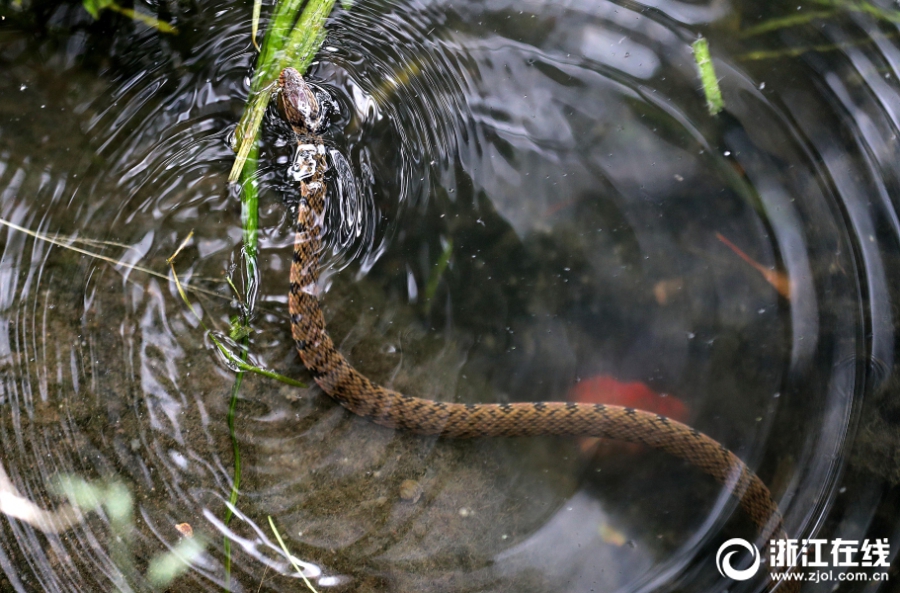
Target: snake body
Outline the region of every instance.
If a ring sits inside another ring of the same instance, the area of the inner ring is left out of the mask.
[[[711,476],[730,490],[759,529],[762,537],[783,536],[782,517],[766,485],[734,454],[714,439],[684,424],[654,413],[626,407],[558,402],[495,404],[466,404],[439,402],[410,396],[377,385],[354,368],[337,349],[328,332],[318,300],[319,259],[323,236],[326,201],[324,144],[318,134],[324,119],[317,97],[295,69],[287,68],[281,75],[279,100],[283,114],[296,133],[298,145],[295,167],[300,184],[296,232],[290,276],[289,307],[293,339],[303,363],[326,394],[351,412],[381,425],[424,435],[458,438],[557,435],[604,437],[653,447],[685,460]]]

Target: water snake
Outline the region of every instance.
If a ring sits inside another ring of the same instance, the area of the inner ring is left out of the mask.
[[[326,198],[324,145],[319,135],[326,121],[320,99],[295,69],[287,68],[280,74],[278,102],[283,115],[297,136],[297,157],[294,165],[300,188],[295,241],[290,276],[289,307],[293,339],[303,363],[324,392],[348,410],[381,425],[425,435],[459,438],[558,435],[603,437],[650,446],[685,460],[710,475],[731,491],[758,527],[763,540],[773,536],[784,537],[781,514],[767,487],[746,464],[719,442],[684,424],[653,413],[625,407],[556,402],[485,404],[465,404],[434,401],[410,396],[376,385],[352,366],[337,349],[328,333],[318,298],[319,260],[325,226]]]

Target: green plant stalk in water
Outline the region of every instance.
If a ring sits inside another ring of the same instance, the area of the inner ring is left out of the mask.
[[[440,256],[435,264],[427,281],[424,293],[424,304],[426,312],[430,310],[433,298],[437,290],[440,281],[449,264],[453,251],[453,241],[448,239]]]
[[[256,70],[251,83],[251,90],[245,110],[235,132],[234,146],[237,156],[229,177],[229,183],[238,182],[241,192],[241,217],[243,236],[243,258],[245,287],[242,325],[249,325],[255,306],[258,283],[258,190],[256,185],[258,153],[258,132],[278,76],[283,68],[290,65],[305,73],[325,39],[324,26],[336,0],[309,0],[298,19],[297,14],[304,0],[285,0],[277,4],[266,32]],[[238,499],[241,477],[241,459],[239,445],[235,432],[235,417],[237,398],[243,377],[243,371],[237,371],[233,386],[227,419],[234,457],[234,478],[224,522],[228,526]],[[230,589],[231,565],[231,541],[226,535],[224,543],[226,588]],[[243,335],[240,340],[243,350],[241,362],[246,363],[249,335]],[[258,15],[254,13],[252,33],[255,43]]]
[[[237,402],[237,396],[242,382],[244,371],[237,371],[233,385],[227,416],[227,425],[232,444],[234,460],[234,476],[229,499],[230,505],[226,507],[226,511],[223,521],[228,526],[233,515],[232,508],[237,504],[242,473],[241,468],[241,458],[240,449],[235,430],[235,417]],[[227,534],[224,538],[224,548],[225,560],[224,565],[226,590],[231,590],[231,541]],[[242,358],[246,359],[246,352],[245,348]]]
[[[867,14],[878,20],[891,23],[900,23],[900,11],[883,8],[866,1],[842,0],[813,0],[815,4],[826,7],[826,10],[806,10],[802,12],[774,18],[741,31],[741,37],[749,37],[782,29],[807,24],[815,20],[820,20],[835,17],[843,13],[855,12]]]
[[[280,533],[276,527],[271,516],[269,516],[268,520],[271,528],[282,550],[295,569],[300,575],[308,589],[314,593],[318,593],[318,592],[306,577],[304,572],[293,555],[291,554],[283,540]]]
[[[108,9],[119,13],[131,19],[142,23],[148,26],[156,29],[163,33],[174,34],[178,34],[178,30],[173,26],[154,17],[130,8],[122,7],[113,0],[83,0],[83,5],[85,9],[94,19],[98,19],[101,10]]]
[[[242,183],[255,175],[256,167],[249,168],[248,163],[251,147],[255,145],[257,135],[274,86],[281,71],[290,65],[304,75],[325,39],[324,25],[334,6],[336,0],[309,0],[293,27],[291,25],[302,0],[286,0],[277,6],[264,38],[261,54],[251,84],[251,90],[247,105],[235,132],[234,148],[238,155],[229,176],[229,181],[234,182],[240,179]]]

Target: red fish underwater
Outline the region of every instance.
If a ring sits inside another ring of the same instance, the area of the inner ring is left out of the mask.
[[[598,375],[578,382],[568,393],[566,397],[568,401],[587,404],[602,404],[615,405],[640,409],[656,413],[680,422],[685,422],[690,414],[687,406],[676,397],[656,392],[640,381],[622,382],[609,375]],[[579,444],[582,451],[587,452],[604,439],[590,438],[580,438]],[[633,452],[641,450],[640,445],[625,445],[618,449]]]

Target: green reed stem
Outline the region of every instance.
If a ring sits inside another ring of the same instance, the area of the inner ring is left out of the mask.
[[[248,156],[244,171],[251,172],[241,176],[241,219],[243,235],[244,291],[244,301],[241,306],[240,325],[245,327],[249,326],[251,313],[255,303],[258,284],[258,191],[255,175],[258,158],[258,144],[254,141],[249,144]],[[233,515],[233,508],[237,503],[242,475],[240,447],[235,428],[235,421],[239,390],[243,381],[244,371],[240,370],[235,373],[226,421],[233,452],[234,466],[232,487],[223,521],[227,527]],[[225,559],[224,566],[226,591],[231,591],[232,550],[230,538],[226,535],[224,539],[224,549]],[[241,369],[241,364],[247,364],[249,336],[245,333],[239,342],[243,348],[239,359],[233,362]],[[225,351],[213,337],[220,350]]]
[[[258,287],[258,188],[256,183],[259,146],[257,136],[277,78],[282,69],[290,65],[296,68],[301,74],[305,73],[325,39],[325,23],[333,8],[335,0],[307,0],[303,12],[297,15],[305,0],[283,0],[276,5],[266,32],[245,110],[235,131],[234,146],[237,156],[229,176],[229,183],[239,182],[241,192],[241,219],[243,234],[243,260],[245,268],[245,292],[242,325],[248,325],[254,309]],[[232,509],[237,504],[241,475],[241,459],[239,445],[235,432],[235,422],[237,399],[243,376],[243,370],[236,374],[231,395],[227,420],[234,456],[234,480],[224,521],[227,526],[233,514]],[[224,541],[226,589],[230,590],[232,560],[230,539],[226,536]],[[252,31],[255,46],[258,16],[254,7]],[[241,363],[246,364],[248,337],[240,339],[244,347]]]
[[[185,286],[181,284],[173,265],[173,258],[169,258],[170,268],[179,294],[188,308],[199,321],[201,326],[225,358],[238,369],[236,373],[251,372],[297,387],[305,388],[306,384],[296,380],[248,363],[248,351],[246,347],[248,343],[248,337],[244,336],[239,343],[243,347],[241,357],[237,357],[222,344],[205,324],[195,310],[187,297]]]
[[[243,260],[245,265],[244,276],[244,299],[245,315],[244,323],[249,323],[249,319],[255,306],[258,283],[258,264],[257,260],[258,250],[258,186],[256,176],[256,172],[258,160],[258,143],[253,142],[249,151],[247,162],[241,176],[241,221],[243,237]]]
[[[261,0],[256,0],[254,1],[251,25],[251,39],[252,43],[259,52],[260,48],[257,42],[259,20],[261,12]]]
[[[223,521],[226,526],[230,523],[233,513],[232,509],[236,504],[238,499],[242,473],[241,466],[241,456],[239,444],[235,430],[235,421],[239,390],[242,383],[244,372],[239,370],[236,374],[232,389],[227,418],[227,425],[232,445],[234,460],[234,475],[232,487],[229,498],[230,505],[226,507],[226,511]],[[230,538],[226,535],[224,539],[224,547],[225,561],[224,565],[226,590],[230,592],[232,559]],[[242,359],[246,364],[247,352],[246,348],[242,354]],[[249,339],[245,337],[242,341],[246,343]]]

